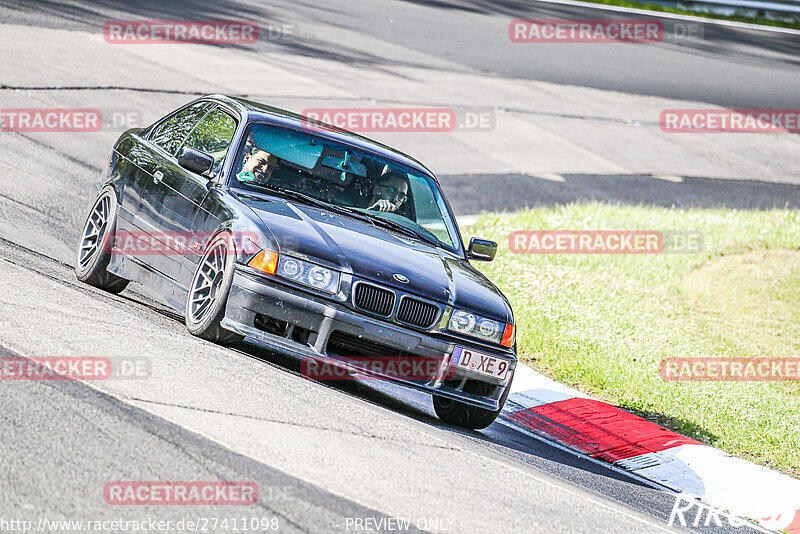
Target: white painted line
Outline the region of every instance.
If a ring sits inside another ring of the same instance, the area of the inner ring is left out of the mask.
[[[559,174],[555,173],[538,173],[533,175],[536,178],[556,182],[565,182],[565,178]]]
[[[660,18],[689,21],[707,24],[777,33],[783,33],[793,35],[800,35],[800,30],[733,21],[722,20],[702,17],[646,10],[647,9],[630,8],[619,6],[613,6],[573,0],[534,0],[543,3],[559,4],[625,13],[633,13]]]
[[[664,174],[653,174],[651,178],[672,182],[677,183],[681,183],[684,181],[682,177],[674,175]]]

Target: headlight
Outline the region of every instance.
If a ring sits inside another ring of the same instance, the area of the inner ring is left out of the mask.
[[[513,326],[482,317],[466,311],[459,310],[455,310],[450,317],[447,327],[449,331],[497,344],[501,344],[504,340],[504,335],[509,326],[513,333]]]
[[[303,285],[309,286],[321,291],[334,294],[338,292],[340,283],[340,274],[336,271],[302,260],[285,255],[281,255],[278,261],[277,275]]]

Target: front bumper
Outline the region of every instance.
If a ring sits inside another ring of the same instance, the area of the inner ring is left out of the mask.
[[[456,345],[470,348],[469,343],[442,340],[429,334],[359,314],[343,305],[322,300],[304,292],[263,278],[237,265],[222,326],[270,347],[304,358],[309,358],[357,373],[388,380],[435,395],[448,398],[493,411],[500,410],[504,391],[510,386],[516,364],[516,358],[506,353],[489,351],[477,345],[471,348],[506,360],[509,369],[504,379],[493,378],[450,366],[450,358]],[[365,367],[361,361],[329,350],[328,342],[334,332],[401,351],[404,359],[421,358],[429,365],[433,361],[436,371],[425,380],[383,373],[371,366]],[[484,382],[492,386],[484,397],[463,390],[467,380]],[[263,319],[289,325],[288,331],[280,334],[268,332],[257,326]],[[291,334],[293,330],[305,332],[301,337]]]

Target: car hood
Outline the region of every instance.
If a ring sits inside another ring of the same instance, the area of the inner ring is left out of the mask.
[[[505,297],[490,281],[465,260],[436,247],[353,218],[277,197],[239,195],[240,200],[249,206],[274,237],[280,253],[309,258],[355,276],[467,310],[503,322],[512,322],[511,309]],[[408,283],[402,283],[395,278],[395,273],[408,279]]]

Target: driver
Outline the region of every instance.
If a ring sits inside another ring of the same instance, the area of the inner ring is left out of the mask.
[[[383,212],[394,212],[400,208],[407,199],[408,183],[406,176],[402,173],[398,171],[387,171],[376,183],[373,187],[372,196],[369,202],[367,209]]]
[[[252,153],[247,153],[244,157],[241,171],[237,176],[238,180],[242,182],[253,182],[257,184],[264,184],[268,182],[277,164],[277,157],[259,148],[254,148]]]

